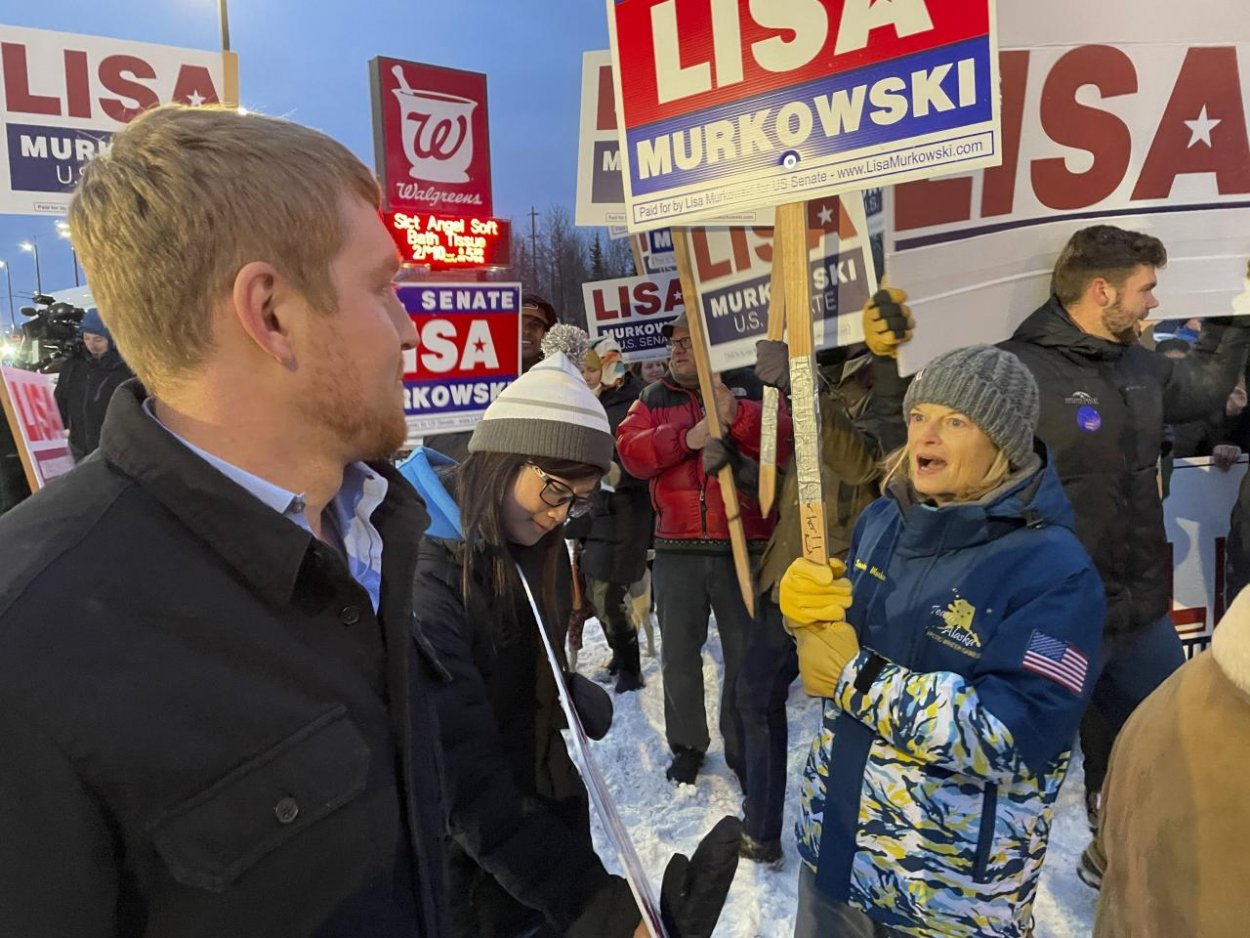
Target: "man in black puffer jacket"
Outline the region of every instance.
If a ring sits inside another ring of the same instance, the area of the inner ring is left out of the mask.
[[[1172,571],[1158,484],[1158,461],[1164,425],[1194,419],[1220,409],[1243,369],[1250,340],[1250,321],[1234,320],[1224,327],[1207,324],[1191,356],[1175,361],[1137,344],[1138,326],[1155,306],[1156,270],[1166,264],[1166,249],[1156,237],[1104,225],[1087,228],[1075,233],[1056,262],[1050,300],[1026,319],[1002,347],[1016,354],[1031,370],[1041,390],[1040,436],[1051,449],[1060,478],[1076,512],[1077,534],[1098,568],[1106,589],[1107,615],[1099,664],[1101,672],[1089,713],[1111,731],[1098,742],[1083,728],[1087,797],[1093,821],[1111,742],[1136,705],[1183,662],[1183,653],[1168,612]]]

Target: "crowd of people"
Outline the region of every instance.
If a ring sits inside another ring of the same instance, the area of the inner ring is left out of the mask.
[[[550,302],[530,294],[522,304],[524,373],[498,396],[454,455],[422,447],[401,466],[403,357],[418,337],[392,286],[398,267],[371,172],[337,142],[297,124],[260,115],[167,106],[139,116],[84,170],[69,220],[103,318],[88,325],[86,371],[61,377],[84,457],[77,469],[0,517],[0,933],[36,936],[574,936],[711,935],[741,859],[780,869],[786,792],[799,791],[797,936],[1032,936],[1032,908],[1057,796],[1079,739],[1092,837],[1081,875],[1102,892],[1096,935],[1235,935],[1248,910],[1235,872],[1246,821],[1236,742],[1246,736],[1250,598],[1234,601],[1210,653],[1186,663],[1169,612],[1170,555],[1162,520],[1161,459],[1189,423],[1214,420],[1220,446],[1242,411],[1250,321],[1203,319],[1189,348],[1155,351],[1140,340],[1167,251],[1155,237],[1102,224],[1076,232],[1055,262],[1051,297],[1002,344],[954,349],[903,379],[895,358],[915,326],[902,290],[882,289],[863,308],[865,343],[818,353],[825,563],[803,556],[786,344],[761,341],[755,367],[715,375],[705,401],[685,315],[666,326],[668,362],[628,368],[612,339],[573,341]],[[671,783],[696,786],[712,740],[704,700],[704,647],[714,622],[724,654],[717,726],[743,805],[667,866],[656,911],[595,854],[586,786],[568,754],[563,692],[591,739],[611,732],[613,695],[570,665],[580,627],[592,614],[606,633],[615,694],[642,688],[640,632],[649,628],[654,594]],[[802,777],[788,776],[785,702],[796,677],[824,710]],[[759,465],[765,386],[779,389],[777,511],[761,510]],[[756,593],[743,597],[731,548],[731,524],[744,531]],[[110,392],[121,352],[136,377]],[[737,491],[735,516],[718,480],[728,466]],[[90,407],[112,394],[101,426]]]

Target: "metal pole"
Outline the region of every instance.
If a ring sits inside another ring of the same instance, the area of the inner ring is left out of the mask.
[[[76,255],[76,251],[71,243],[71,253],[73,264],[75,287],[80,286],[80,273],[79,266]]]
[[[42,294],[41,270],[36,236],[32,236],[31,243],[31,253],[33,253],[35,266],[37,286],[36,287],[36,292]]]
[[[531,269],[533,276],[534,283],[539,285],[537,260],[536,219],[539,213],[537,213],[535,207],[531,206],[531,212],[529,213],[531,220]]]
[[[0,261],[0,266],[4,266],[7,282],[10,319],[13,330],[16,331],[18,327],[15,312],[12,284],[11,271],[9,264],[5,261]]]
[[[231,51],[228,12],[228,0],[218,0],[220,23],[221,45],[223,51],[227,52]]]

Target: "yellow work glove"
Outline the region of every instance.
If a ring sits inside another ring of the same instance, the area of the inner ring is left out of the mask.
[[[902,290],[886,287],[882,288],[867,301],[863,309],[863,324],[866,344],[874,355],[893,358],[897,356],[898,346],[911,339],[915,324],[910,310],[905,304],[908,295]]]
[[[811,696],[832,698],[835,694],[840,676],[846,665],[858,655],[860,647],[853,627],[843,621],[794,628],[793,633],[796,639],[798,663],[803,689]]]
[[[793,562],[782,577],[779,587],[780,608],[790,627],[794,629],[819,624],[845,621],[846,609],[852,605],[852,585],[845,575],[846,567],[840,560],[830,559],[826,566],[800,557]]]

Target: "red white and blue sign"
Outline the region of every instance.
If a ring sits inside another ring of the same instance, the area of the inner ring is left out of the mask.
[[[696,0],[607,0],[628,223],[636,231],[881,185],[995,165],[1001,161],[994,0],[808,0],[802,3]]]
[[[405,405],[410,439],[473,428],[492,401],[521,373],[520,307],[522,286],[515,283],[425,283],[399,285],[397,294],[412,318],[418,334],[418,347],[407,356],[404,379]]]
[[[64,214],[83,168],[90,159],[109,150],[113,135],[145,110],[171,101],[193,106],[218,104],[226,93],[223,53],[19,27],[0,26],[0,193],[0,214]]]
[[[680,279],[676,273],[671,271],[658,274],[584,283],[583,290],[589,334],[592,342],[607,335],[613,337],[620,348],[622,360],[628,364],[667,359],[669,355],[669,342],[662,332],[663,326],[674,321],[684,310]]]

